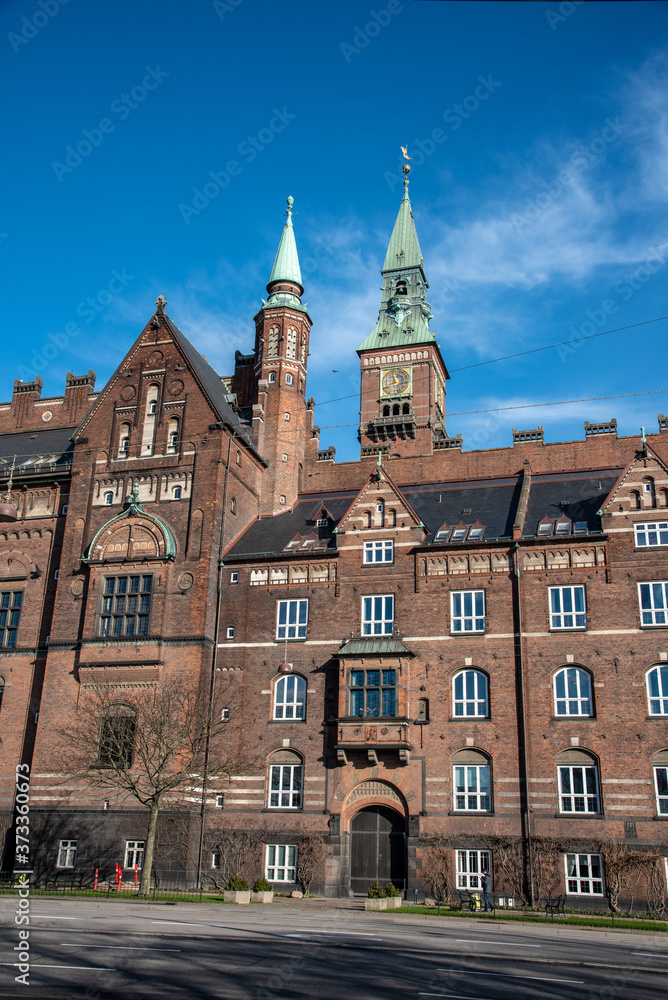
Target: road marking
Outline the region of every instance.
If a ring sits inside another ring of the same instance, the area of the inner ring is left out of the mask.
[[[218,925],[207,923],[184,921],[175,921],[168,919],[162,919],[160,920],[152,920],[151,923],[162,923],[160,924],[168,923],[171,925],[202,926],[205,927],[218,927]]]
[[[86,918],[81,918],[65,916],[61,916],[41,914],[30,914],[31,919],[41,918],[46,919],[74,920],[80,919],[84,919]]]
[[[418,996],[443,997],[451,998],[451,1000],[494,1000],[494,998],[484,997],[472,997],[468,995],[461,995],[437,993],[429,993],[423,992],[418,994]]]
[[[467,939],[455,939],[457,943],[475,943],[502,944],[511,947],[522,947],[541,948],[541,945],[533,944],[523,944],[499,940]]]
[[[663,952],[646,953],[637,951],[633,951],[632,954],[635,955],[647,957],[651,957],[655,958],[657,957],[662,958],[660,957],[668,958],[668,952]]]
[[[477,972],[472,970],[437,969],[437,971],[458,975],[468,974],[475,975],[494,976],[508,978],[516,978],[543,981],[559,982],[577,984],[583,984],[585,981],[542,977],[528,976],[524,976],[513,974],[489,973],[485,972]]]
[[[127,946],[109,946],[93,944],[61,943],[60,947],[87,948],[121,950],[148,950],[174,952],[181,952],[182,949],[151,947]]]
[[[380,935],[363,932],[352,932],[333,930],[324,930],[320,931],[316,930],[304,929],[303,931],[282,935],[281,936],[294,938],[310,934],[313,935],[332,935],[355,936],[360,936],[379,939]]]
[[[118,971],[117,969],[108,967],[77,966],[65,965],[54,965],[38,964],[31,962],[30,964],[31,970],[35,968],[60,969],[69,970],[102,971]],[[0,962],[0,965],[5,966],[12,966],[16,963]]]

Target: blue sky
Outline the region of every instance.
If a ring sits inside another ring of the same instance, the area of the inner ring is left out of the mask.
[[[580,337],[665,316],[668,267],[668,6],[664,3],[467,3],[409,0],[314,2],[310,0],[112,0],[5,0],[0,5],[0,84],[3,100],[0,224],[2,351],[0,398],[9,399],[14,378],[42,375],[45,396],[62,394],[66,371],[96,370],[100,388],[150,317],[157,294],[166,295],[169,315],[222,375],[232,371],[234,351],[252,349],[253,323],[282,229],[286,195],[295,197],[294,223],[313,328],[307,392],[316,398],[322,448],[334,443],[339,461],[359,455],[355,426],[359,411],[357,346],[375,325],[380,298],[379,271],[400,200],[400,144],[412,154],[411,197],[426,267],[435,329],[452,377],[448,385],[448,433],[462,433],[465,449],[510,445],[512,428],[545,427],[546,441],[583,437],[583,422],[617,418],[621,434],[656,428],[656,414],[668,410],[666,394],[528,408],[529,404],[668,389],[665,371],[666,321],[585,341]],[[479,367],[480,362],[571,339],[569,346]],[[487,414],[466,411],[521,407]]]

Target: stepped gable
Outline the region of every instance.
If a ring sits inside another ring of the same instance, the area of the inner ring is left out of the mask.
[[[532,478],[528,505],[524,524],[524,537],[531,537],[537,535],[539,523],[547,518],[555,520],[566,517],[572,521],[587,521],[587,533],[602,531],[597,514],[618,476],[618,471],[609,469],[598,472],[541,476],[535,474]]]

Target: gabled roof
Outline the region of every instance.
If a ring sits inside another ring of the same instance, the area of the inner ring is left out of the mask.
[[[380,483],[387,483],[395,495],[397,502],[403,506],[406,512],[416,526],[425,527],[422,520],[405,494],[394,482],[381,463],[370,473],[362,487],[354,498],[348,509],[340,520],[337,529],[344,528],[346,522],[356,507],[362,502],[366,493],[375,491]]]
[[[668,473],[668,467],[664,461],[650,445],[644,440],[642,448],[636,451],[610,489],[608,494],[600,505],[601,513],[607,513],[607,509],[618,496],[623,487],[628,480],[631,472],[641,463],[643,463],[643,477],[651,474],[652,467],[658,466],[664,473]],[[647,463],[648,458],[652,464],[648,470]]]

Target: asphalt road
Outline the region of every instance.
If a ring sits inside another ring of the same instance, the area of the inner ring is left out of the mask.
[[[0,902],[0,997],[28,996],[47,1000],[86,997],[90,1000],[168,998],[193,998],[197,1000],[387,1000],[420,1000],[442,997],[452,1000],[595,1000],[668,998],[668,944],[667,935],[524,926],[471,919],[418,920],[397,915],[382,916],[328,906],[296,909],[288,903],[245,907],[77,902],[35,898],[31,902],[29,987],[15,982],[18,934],[14,919],[16,900],[4,896]]]

